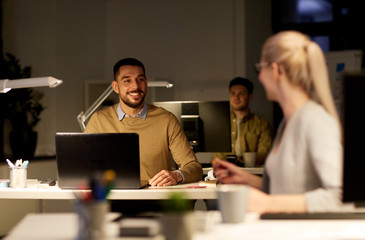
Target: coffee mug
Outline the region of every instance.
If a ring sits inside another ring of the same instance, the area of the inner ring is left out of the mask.
[[[250,168],[255,167],[256,163],[256,152],[244,152],[243,155],[244,163],[245,167],[246,167]]]
[[[217,185],[218,204],[222,217],[223,223],[240,223],[244,221],[245,215],[247,210],[249,187],[244,185],[234,185],[229,184],[225,185]]]

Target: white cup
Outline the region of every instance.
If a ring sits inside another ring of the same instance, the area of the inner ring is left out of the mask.
[[[244,163],[245,165],[243,166],[250,168],[255,167],[256,161],[256,152],[244,152],[243,155]]]
[[[228,184],[226,185],[221,185],[217,186],[218,204],[222,217],[223,223],[240,223],[244,221],[245,216],[247,209],[249,189],[246,185],[232,185]]]
[[[27,168],[19,167],[13,167],[15,168],[10,168],[10,187],[13,188],[25,188],[27,183]]]

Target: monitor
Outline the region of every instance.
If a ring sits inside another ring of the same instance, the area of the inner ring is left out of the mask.
[[[195,152],[231,152],[230,116],[230,106],[228,101],[171,101],[167,102],[153,102],[152,104],[156,106],[161,107],[173,113],[180,122],[189,142],[192,146]]]
[[[364,205],[365,201],[365,72],[361,73],[355,74],[348,74],[344,76],[343,86],[344,92],[344,109],[343,113],[344,139],[344,161],[343,184],[343,202],[354,202],[362,206]]]

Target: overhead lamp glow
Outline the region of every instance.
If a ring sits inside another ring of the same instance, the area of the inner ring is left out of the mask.
[[[47,86],[51,88],[57,87],[59,85],[63,83],[63,81],[52,77],[40,77],[36,78],[28,78],[11,80],[7,79],[0,80],[0,93],[5,93],[11,90],[11,89],[24,88],[43,87]]]

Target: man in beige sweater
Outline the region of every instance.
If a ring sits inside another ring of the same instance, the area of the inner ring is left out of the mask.
[[[166,186],[199,181],[202,177],[202,168],[195,155],[176,117],[171,113],[161,108],[146,103],[144,99],[147,93],[147,79],[143,63],[136,59],[130,58],[120,60],[116,63],[113,69],[114,73],[114,80],[112,83],[113,90],[119,95],[120,103],[103,110],[98,111],[93,114],[86,127],[85,132],[90,133],[119,132],[133,132],[139,134],[140,148],[141,180],[142,185],[148,183],[152,186]],[[178,170],[171,170],[170,152],[179,168]],[[115,147],[118,147],[117,142]]]

